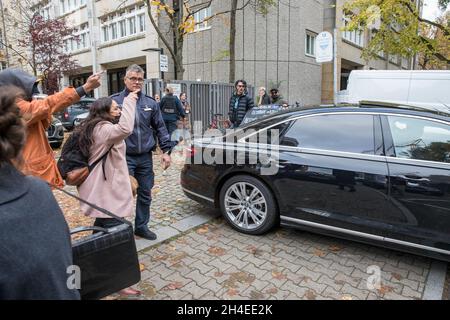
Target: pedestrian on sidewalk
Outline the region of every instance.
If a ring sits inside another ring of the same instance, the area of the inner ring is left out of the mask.
[[[183,119],[183,122],[186,116],[185,112],[180,101],[178,97],[174,96],[174,92],[172,87],[168,86],[165,90],[166,94],[161,100],[160,107],[165,124],[169,134],[172,138],[172,134],[177,128],[177,121]]]
[[[254,106],[254,102],[252,98],[248,94],[247,88],[247,84],[245,80],[239,80],[235,82],[235,91],[230,99],[229,110],[229,118],[234,128],[238,127],[240,125],[248,110],[252,109]]]
[[[130,217],[133,213],[133,200],[132,189],[126,161],[126,149],[125,140],[133,131],[135,120],[135,111],[138,98],[136,90],[124,98],[122,111],[116,102],[107,97],[98,99],[91,105],[88,118],[78,127],[80,149],[84,155],[88,155],[90,165],[107,154],[106,161],[100,165],[95,166],[86,179],[78,188],[79,195],[83,199],[100,207],[112,212],[121,217]],[[123,223],[98,211],[85,203],[80,202],[81,211],[87,216],[96,218],[94,226],[108,229]],[[131,288],[121,290],[121,294],[139,294],[139,292]]]
[[[157,238],[156,234],[149,230],[148,225],[150,218],[151,190],[154,184],[154,178],[152,152],[156,150],[157,144],[154,134],[156,135],[162,153],[161,158],[163,169],[167,169],[171,163],[170,153],[173,147],[177,143],[172,143],[166,127],[164,123],[158,103],[152,98],[139,91],[135,114],[136,120],[132,134],[126,140],[126,156],[129,174],[135,177],[139,185],[137,192],[135,227],[135,234],[148,240],[154,240]],[[139,65],[132,65],[127,68],[126,75],[124,80],[126,88],[121,92],[110,97],[120,105],[122,105],[125,98],[133,91],[141,90],[144,82],[144,71]]]
[[[265,87],[260,87],[258,96],[258,100],[257,105],[259,106],[266,105],[270,105],[271,103],[271,101],[269,95],[268,95]]]
[[[191,111],[191,106],[188,101],[187,98],[187,93],[183,92],[180,95],[180,101],[181,103],[186,116],[185,117],[183,122],[184,128],[190,131],[191,127],[190,125]]]
[[[2,86],[0,90],[0,271],[0,300],[80,300],[78,289],[68,287],[68,268],[73,265],[71,240],[68,226],[55,198],[48,185],[43,181],[31,176],[25,176],[20,170],[23,163],[22,152],[26,139],[26,129],[16,102],[17,87]]]
[[[283,98],[280,94],[278,89],[277,88],[273,88],[270,90],[271,100],[271,104],[274,105],[282,106],[284,105],[288,105],[288,102],[285,100]]]
[[[13,85],[21,89],[22,93],[17,99],[17,105],[25,122],[27,130],[27,137],[23,152],[24,163],[23,172],[43,179],[53,185],[60,186],[64,185],[63,180],[57,168],[53,153],[46,136],[46,132],[51,123],[53,113],[63,110],[67,107],[77,102],[89,92],[100,86],[100,74],[90,76],[85,84],[76,89],[72,87],[66,88],[62,91],[49,96],[43,99],[35,99],[32,97],[39,94],[37,78],[20,69],[6,69],[0,73],[0,86]]]

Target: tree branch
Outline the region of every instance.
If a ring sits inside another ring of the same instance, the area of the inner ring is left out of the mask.
[[[154,19],[152,15],[151,5],[150,0],[145,0],[145,1],[147,5],[147,12],[149,16],[150,20],[158,35],[165,45],[169,51],[175,63],[179,66],[176,56],[173,50],[173,49],[164,35],[159,28]]]

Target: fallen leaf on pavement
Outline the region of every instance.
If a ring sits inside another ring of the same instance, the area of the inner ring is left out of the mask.
[[[159,261],[163,261],[168,259],[169,257],[169,255],[168,254],[164,254],[162,255],[158,255],[153,258],[154,260]]]
[[[272,270],[272,274],[273,278],[277,279],[278,280],[283,280],[287,278],[286,275],[281,272],[279,272],[276,270]]]
[[[238,295],[239,291],[233,288],[231,288],[227,291],[227,295],[231,296],[235,296]]]
[[[209,253],[216,256],[221,256],[225,255],[226,251],[225,249],[218,247],[210,247],[208,250]]]
[[[306,298],[309,300],[315,300],[317,296],[316,295],[315,291],[313,290],[308,290],[305,294]]]
[[[319,249],[315,249],[313,253],[315,255],[319,257],[324,257],[326,254],[327,253]]]
[[[385,286],[383,285],[378,289],[378,293],[381,295],[384,295],[385,294],[393,291],[393,288],[389,286]]]
[[[265,293],[270,294],[275,294],[279,291],[278,290],[277,288],[272,288],[265,290]]]
[[[206,234],[209,230],[208,226],[204,226],[196,230],[196,233],[201,235]]]
[[[215,272],[214,275],[216,277],[221,277],[225,274],[222,272]]]
[[[167,290],[176,290],[182,288],[184,286],[182,282],[175,282],[171,283],[162,289]]]
[[[145,270],[145,265],[141,263],[139,265],[141,273],[142,272]]]
[[[264,299],[264,294],[263,294],[260,292],[253,290],[250,294],[250,298],[254,300],[259,300]]]
[[[343,248],[337,245],[331,245],[330,247],[329,245],[329,250],[333,252],[338,252],[342,250]]]
[[[348,295],[343,295],[341,298],[341,300],[353,300],[352,296]]]

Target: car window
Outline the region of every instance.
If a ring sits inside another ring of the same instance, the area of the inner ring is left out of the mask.
[[[433,121],[421,119],[395,116],[388,116],[388,120],[393,140],[395,153],[396,157],[402,158],[444,162],[450,162],[450,126]]]
[[[374,137],[374,117],[371,115],[341,114],[339,115],[325,115],[315,116],[298,119],[286,132],[281,141],[281,145],[296,147],[326,150],[347,152],[367,154],[375,154]]]
[[[282,137],[284,133],[293,121],[286,121],[267,129],[260,130],[255,134],[253,135],[250,133],[258,131],[254,128],[248,128],[245,132],[251,136],[245,139],[246,142],[250,142],[255,143],[257,142],[261,144],[273,144],[280,145],[280,137]]]
[[[92,102],[82,102],[81,104],[81,108],[84,109],[89,109],[92,104]]]

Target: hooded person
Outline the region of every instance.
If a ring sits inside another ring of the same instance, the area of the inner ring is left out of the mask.
[[[23,152],[23,173],[38,177],[53,185],[59,186],[63,186],[63,180],[57,168],[53,153],[46,136],[46,132],[51,123],[53,113],[60,111],[75,103],[88,92],[100,86],[100,74],[96,74],[89,77],[86,84],[77,88],[69,87],[59,92],[41,99],[33,99],[34,96],[39,94],[37,78],[20,69],[10,69],[0,72],[0,86],[14,86],[20,89],[21,93],[17,96],[16,103],[20,110],[21,115],[26,124],[27,136]]]

